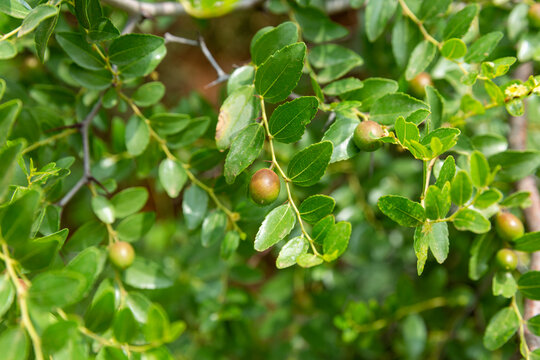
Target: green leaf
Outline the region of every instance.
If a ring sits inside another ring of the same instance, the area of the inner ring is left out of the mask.
[[[22,106],[22,101],[15,99],[4,103],[0,105],[0,146],[4,145],[10,134],[13,125],[21,110]]]
[[[105,63],[83,38],[81,34],[77,33],[61,32],[56,33],[56,38],[58,42],[67,55],[77,64],[85,69],[94,70],[101,70],[105,68]]]
[[[330,96],[338,96],[346,93],[352,91],[357,90],[363,87],[364,85],[362,81],[358,79],[353,77],[349,77],[344,79],[335,81],[323,88],[323,93]]]
[[[406,16],[399,13],[392,29],[391,41],[393,54],[399,67],[402,68],[406,66],[412,52],[415,47],[421,40],[421,34],[416,24]]]
[[[7,274],[3,274],[5,275],[0,276],[0,317],[3,317],[6,312],[8,311],[12,304],[15,297],[15,288]]]
[[[109,58],[112,63],[118,65],[124,65],[131,64],[151,54],[161,46],[164,44],[164,39],[157,36],[145,34],[126,34],[112,41],[109,47]]]
[[[287,98],[292,91],[296,87],[301,75],[307,46],[303,43],[296,43],[288,46],[281,49],[272,55],[262,64],[258,68],[255,75],[255,88],[258,94],[263,97],[265,101],[272,103],[279,102]]]
[[[78,331],[78,325],[76,321],[61,320],[46,327],[42,335],[42,339],[43,349],[46,355],[46,358],[60,358],[63,356],[74,358],[84,357],[86,354],[81,354],[80,349],[82,343],[80,334]]]
[[[254,81],[255,71],[255,67],[251,65],[246,65],[237,68],[232,72],[227,82],[227,94],[229,95],[237,89],[243,86],[248,85],[252,85]]]
[[[122,218],[137,212],[146,204],[148,197],[148,192],[146,188],[142,187],[131,187],[123,190],[115,195],[111,200],[116,218]]]
[[[376,1],[369,1],[366,8],[365,13],[365,20],[366,34],[368,38],[371,42],[375,41],[382,33],[385,27],[389,20],[393,15],[396,10],[398,2],[395,0],[380,0]]]
[[[507,197],[501,202],[501,206],[508,207],[508,208],[517,207],[526,208],[530,206],[531,206],[532,202],[530,196],[531,198],[531,193],[527,191],[519,191],[512,194]]]
[[[81,252],[74,258],[69,263],[66,267],[66,269],[81,274],[86,280],[85,287],[81,292],[81,298],[86,295],[92,290],[95,283],[102,271],[105,263],[105,253],[96,247],[89,247]]]
[[[48,266],[52,263],[66,239],[68,234],[68,229],[64,229],[44,237],[30,240],[28,243],[21,247],[16,249],[15,256],[20,263],[28,270],[36,270],[44,268]]]
[[[414,140],[415,141],[419,141],[420,136],[418,128],[415,123],[405,121],[405,119],[400,116],[396,120],[394,127],[396,136],[400,143],[404,144],[408,141]]]
[[[332,156],[330,160],[330,163],[349,159],[359,153],[359,149],[354,143],[353,139],[354,131],[360,122],[356,116],[345,116],[338,113],[335,121],[334,122],[325,133],[322,139],[324,141],[331,141],[333,145],[333,149]]]
[[[441,127],[443,121],[444,105],[444,101],[438,90],[431,86],[426,86],[425,88],[427,100],[430,109],[431,115],[428,120],[429,130],[432,131]]]
[[[424,40],[417,45],[414,49],[412,53],[408,64],[406,70],[405,74],[406,80],[411,80],[428,67],[433,60],[437,52],[436,46],[432,43],[426,40]]]
[[[489,185],[490,177],[490,168],[488,162],[485,157],[482,153],[478,151],[474,151],[471,155],[470,160],[470,168],[471,178],[473,185],[479,188],[482,188]]]
[[[207,209],[208,205],[208,196],[206,192],[199,187],[195,185],[191,185],[185,190],[183,198],[182,207],[183,214],[187,225],[188,229],[192,230],[198,227],[202,222],[206,214]]]
[[[276,267],[279,269],[283,269],[291,266],[295,264],[298,257],[303,254],[307,252],[309,248],[309,244],[307,240],[302,236],[298,236],[290,240],[282,247],[276,260]]]
[[[132,62],[119,66],[119,70],[121,74],[124,78],[136,77],[145,76],[149,75],[159,64],[165,56],[167,52],[166,48],[164,44],[162,44],[154,50],[141,57],[139,53],[132,58],[130,54],[126,60],[127,61],[132,60]],[[138,39],[134,39],[136,43]],[[114,40],[121,39],[119,38]]]
[[[324,239],[323,247],[324,255],[324,260],[328,261],[332,261],[336,259],[344,253],[348,246],[352,230],[351,223],[343,221],[337,223],[329,230]]]
[[[361,101],[360,111],[369,111],[375,102],[377,100],[387,94],[393,93],[398,90],[398,83],[393,80],[381,78],[369,78],[363,81],[364,86],[360,89],[347,93],[342,96],[344,100],[356,100]]]
[[[279,141],[285,143],[292,143],[298,141],[304,133],[306,125],[309,124],[317,112],[318,106],[318,102],[317,97],[307,96],[305,97],[300,97],[277,107],[272,114],[269,120],[269,127],[270,133],[276,141]]]
[[[80,85],[89,89],[101,91],[109,87],[113,81],[113,77],[110,71],[103,69],[98,71],[94,71],[90,72],[88,69],[84,69],[76,64],[72,64],[69,68],[69,73],[72,78]]]
[[[143,329],[146,340],[151,343],[153,342],[162,341],[165,337],[169,327],[169,320],[166,313],[160,305],[156,304],[152,304],[149,309],[147,317],[147,321]]]
[[[407,227],[415,227],[420,225],[425,221],[426,217],[424,208],[418,203],[401,196],[393,195],[387,195],[379,198],[378,202],[378,206],[381,212],[400,225]]]
[[[262,35],[253,39],[250,50],[253,63],[256,65],[260,65],[270,56],[287,45],[290,45],[298,41],[298,30],[297,25],[289,21],[290,22],[285,22],[274,28],[266,32]]]
[[[148,145],[150,141],[150,131],[147,124],[144,120],[137,116],[132,116],[127,124],[125,134],[125,144],[128,151],[131,155],[136,156],[140,155],[144,152]]]
[[[335,219],[333,215],[328,215],[319,221],[313,226],[312,233],[312,237],[315,243],[322,245],[326,236],[335,223]]]
[[[435,185],[442,189],[447,181],[451,181],[450,182],[454,179],[456,167],[454,157],[450,155],[445,160],[439,172]]]
[[[304,268],[308,268],[313,267],[319,265],[323,263],[323,259],[320,257],[313,254],[303,254],[298,257],[296,261],[298,265]]]
[[[225,235],[225,233],[227,222],[227,217],[225,213],[219,210],[216,210],[211,212],[204,220],[202,225],[201,236],[201,242],[204,247],[210,247],[213,243],[221,241]]]
[[[519,320],[513,308],[508,307],[500,310],[490,320],[486,329],[483,340],[484,345],[487,349],[492,351],[498,349],[503,345],[515,334],[519,327]]]
[[[220,256],[225,260],[229,259],[235,252],[239,246],[240,238],[239,234],[235,231],[228,231],[223,240],[221,244],[220,251]]]
[[[160,135],[170,135],[175,134],[183,130],[190,125],[190,119],[189,115],[185,114],[163,113],[158,113],[153,115],[149,118],[152,129],[156,130]]]
[[[206,132],[208,127],[210,123],[210,118],[207,116],[201,116],[190,120],[188,126],[184,129],[178,133],[167,137],[168,146],[173,149],[175,149],[186,146],[190,145],[198,139]]]
[[[296,222],[296,218],[293,210],[290,204],[284,204],[272,210],[265,218],[256,235],[254,246],[255,250],[261,252],[271,247],[288,235],[293,228]]]
[[[177,161],[170,159],[164,159],[159,166],[159,180],[161,184],[167,193],[172,199],[178,196],[184,185],[187,180],[187,174],[182,165],[182,164]]]
[[[425,348],[428,336],[427,328],[425,322],[419,314],[408,314],[402,323],[402,327],[403,341],[406,347],[407,358],[412,359],[419,359]]]
[[[332,213],[335,205],[335,201],[332,197],[324,195],[312,195],[302,202],[298,209],[303,220],[309,223],[313,224],[319,221],[319,220]]]
[[[344,37],[348,34],[348,30],[346,28],[339,24],[330,20],[326,14],[320,10],[314,7],[303,7],[293,6],[294,11],[293,14],[295,19],[302,29],[303,37],[307,40],[316,43],[331,41]]]
[[[461,10],[452,16],[447,23],[444,29],[443,36],[444,40],[447,40],[451,38],[461,38],[465,35],[474,19],[479,11],[479,6],[476,4],[470,4],[465,7]]]
[[[118,342],[123,343],[128,343],[134,338],[137,333],[137,323],[131,311],[128,307],[124,307],[117,311],[114,318],[113,325],[113,332],[114,336]]]
[[[333,147],[332,143],[329,141],[323,141],[312,145],[311,145],[296,153],[290,161],[287,171],[288,178],[295,184],[301,186],[310,186],[316,184],[324,174],[332,155]]]
[[[227,183],[232,184],[237,176],[255,161],[258,157],[264,145],[265,133],[263,126],[258,123],[253,123],[244,128],[233,140],[230,150],[226,158],[224,168],[224,173]]]
[[[433,185],[429,186],[428,190],[425,197],[425,206],[426,214],[427,218],[435,220],[440,219],[445,217],[450,209],[451,205],[450,190],[450,186],[448,182],[447,185],[441,189]]]
[[[14,58],[17,54],[17,49],[13,43],[11,41],[7,40],[0,40],[0,60],[4,60]]]
[[[22,142],[17,142],[11,144],[7,146],[0,146],[0,172],[2,175],[0,178],[0,202],[1,202],[8,189],[8,185],[12,184],[12,179],[15,174],[15,170],[17,165],[17,160],[20,152],[22,148]]]
[[[101,332],[107,330],[111,324],[115,313],[115,290],[110,281],[111,280],[107,280],[102,282],[95,294],[91,304],[86,312],[84,316],[86,327],[95,332]]]
[[[441,51],[442,56],[448,59],[453,60],[461,58],[466,55],[467,51],[467,46],[461,39],[453,38],[445,41],[442,46]]]
[[[153,82],[149,82],[144,84],[137,89],[132,96],[132,98],[136,105],[141,107],[145,107],[153,105],[157,103],[162,99],[165,94],[165,86],[161,82],[155,81]]]
[[[437,15],[445,13],[453,0],[431,0],[429,1],[422,1],[419,12],[419,18],[422,20],[434,18]]]
[[[518,283],[518,287],[520,292],[527,298],[533,300],[540,300],[540,271],[528,271],[519,278]]]
[[[490,98],[492,102],[498,105],[503,105],[504,103],[504,95],[502,91],[493,81],[489,80],[485,80],[484,83],[484,87]]]
[[[525,112],[525,108],[523,100],[524,99],[518,98],[509,101],[505,104],[506,109],[511,116],[517,117],[522,116]]]
[[[423,271],[425,266],[425,262],[427,261],[429,245],[429,237],[425,236],[425,232],[423,231],[424,225],[416,227],[414,235],[414,248],[415,254],[417,258],[417,271],[418,275],[421,275]]]
[[[482,61],[489,56],[489,55],[497,46],[500,41],[503,37],[503,33],[498,31],[489,33],[481,37],[477,40],[470,46],[469,51],[463,60],[468,63],[477,63]]]
[[[540,231],[527,233],[520,237],[515,240],[514,249],[517,250],[531,253],[540,250],[540,232]]]
[[[530,318],[527,320],[527,326],[531,333],[538,336],[540,335],[540,315],[537,315]]]
[[[38,192],[33,190],[27,192],[22,196],[8,205],[4,209],[0,227],[3,237],[7,244],[14,247],[21,247],[26,244],[29,236],[35,212],[41,197]]]
[[[54,6],[45,4],[42,4],[35,7],[24,19],[18,32],[18,37],[21,37],[33,31],[41,22],[58,14],[58,8]]]
[[[143,212],[141,213],[134,214],[126,218],[119,223],[116,230],[120,239],[124,241],[130,242],[138,240],[148,233],[154,224],[155,220],[155,212]]]
[[[96,196],[92,198],[91,203],[92,208],[96,216],[103,222],[107,224],[112,224],[115,220],[115,213],[113,204],[106,198],[102,196]]]
[[[223,150],[229,147],[232,141],[245,127],[253,122],[258,115],[260,106],[258,100],[256,99],[253,86],[244,86],[237,89],[227,97],[220,109],[219,118],[215,134],[216,144],[219,150]]]
[[[98,42],[112,40],[117,38],[120,36],[120,32],[110,20],[106,18],[101,18],[96,20],[92,27],[88,32],[88,38],[93,42]],[[93,0],[96,2],[98,0]]]
[[[460,206],[465,204],[472,196],[472,183],[468,173],[463,170],[460,170],[453,179],[451,183],[451,196],[452,200],[455,204]]]
[[[420,235],[426,238],[423,241],[427,242],[428,246],[438,263],[442,264],[446,259],[448,255],[449,251],[449,239],[448,226],[446,222],[431,223],[427,222],[429,223],[424,224],[421,231],[422,235]]]
[[[35,303],[42,306],[50,308],[62,308],[79,301],[87,286],[87,282],[84,276],[78,272],[66,270],[61,271],[57,270],[52,270],[38,275],[32,279],[32,284],[28,291],[28,298]]]
[[[323,68],[317,75],[317,81],[320,83],[326,83],[334,80],[344,75],[354,68],[363,64],[363,59],[355,52],[345,47],[334,44],[325,44],[312,48],[310,51],[308,57],[310,63],[317,68]]]
[[[485,209],[492,205],[496,203],[501,199],[502,199],[502,194],[499,190],[492,188],[494,189],[488,189],[484,191],[479,195],[476,198],[475,203],[474,201],[474,206],[479,209]]]
[[[91,246],[95,246],[100,244],[104,240],[107,235],[107,230],[103,223],[93,220],[86,223],[81,226],[74,232],[69,240],[65,245],[63,249],[70,252],[78,252]]]
[[[508,182],[516,181],[534,173],[540,164],[540,152],[530,150],[528,151],[508,150],[494,155],[489,158],[489,164],[492,168],[501,167],[497,175],[497,179]]]
[[[498,271],[493,278],[492,291],[494,296],[502,296],[506,298],[510,298],[514,296],[517,290],[517,284],[512,274],[509,272]]]
[[[395,123],[396,119],[400,116],[405,118],[414,112],[420,109],[429,110],[428,105],[421,101],[403,93],[394,93],[392,94],[388,94],[376,100],[370,112],[370,119],[383,125],[391,125]]]
[[[493,255],[500,247],[499,241],[491,234],[484,234],[477,237],[476,238],[471,246],[469,262],[469,277],[473,280],[478,280],[489,270],[489,262]]]
[[[6,329],[0,334],[0,348],[3,350],[2,355],[2,360],[27,360],[29,353],[29,342],[25,330],[20,326],[14,326]]]
[[[158,264],[152,261],[146,259],[136,258],[132,266],[131,266],[123,272],[123,281],[127,284],[138,289],[148,289],[150,290],[167,288],[173,286],[173,281],[170,276],[166,274],[163,268]]]
[[[491,223],[480,213],[476,211],[471,209],[463,208],[457,212],[453,220],[454,225],[458,230],[465,231],[470,231],[474,233],[480,234],[488,232],[491,228]]]
[[[29,14],[30,10],[17,0],[8,0],[0,2],[0,12],[1,12],[15,18],[19,19],[23,19]]]

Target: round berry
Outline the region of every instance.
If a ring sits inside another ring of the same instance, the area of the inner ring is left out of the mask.
[[[249,186],[250,194],[252,199],[256,204],[261,205],[266,205],[270,204],[276,200],[280,192],[280,182],[279,178],[275,172],[269,169],[259,169],[252,177]]]
[[[510,249],[502,249],[497,252],[496,257],[497,264],[503,269],[507,271],[511,271],[516,269],[518,261],[517,254],[516,256],[515,252]]]
[[[356,128],[353,136],[353,140],[356,145],[359,149],[364,151],[371,152],[376,150],[381,147],[383,143],[380,139],[384,136],[384,132],[381,126],[377,123],[373,121],[368,120],[360,123]]]
[[[540,28],[540,3],[536,3],[532,5],[531,5],[528,12],[528,18],[530,22],[531,25],[535,27]]]
[[[510,213],[505,212],[501,212],[496,215],[495,223],[497,232],[502,239],[509,241],[513,241],[520,237],[524,234],[524,227],[522,222],[514,215]]]
[[[431,77],[428,73],[424,72],[422,72],[419,74],[414,78],[410,81],[410,88],[412,93],[416,96],[421,97],[423,98],[426,94],[425,87],[429,85],[433,85],[433,83]]]
[[[127,242],[120,241],[113,244],[109,246],[109,258],[113,265],[118,268],[124,270],[132,265],[135,257],[135,253],[133,247]]]

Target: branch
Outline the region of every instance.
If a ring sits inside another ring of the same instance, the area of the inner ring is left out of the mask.
[[[170,1],[153,3],[134,0],[102,0],[109,5],[123,10],[131,14],[138,14],[144,17],[149,18],[160,16],[178,16],[187,15],[186,10],[180,2],[168,2]],[[325,6],[327,13],[332,14],[341,12],[350,9],[350,4],[349,0],[327,0]],[[235,7],[235,10],[251,8],[260,3],[262,0],[239,0]]]
[[[216,72],[218,76],[218,78],[205,86],[205,88],[208,88],[228,80],[229,76],[220,66],[215,59],[209,50],[202,36],[199,36],[198,41],[181,37],[176,36],[171,34],[167,32],[164,34],[165,42],[168,43],[177,43],[187,45],[200,47],[202,52],[212,66]]]
[[[101,108],[102,102],[102,97],[100,97],[84,120],[81,123],[80,130],[82,139],[83,147],[83,168],[84,170],[83,175],[79,181],[68,192],[58,203],[58,206],[62,207],[66,205],[79,190],[86,184],[93,179],[91,173],[90,162],[89,139],[88,129],[90,124],[93,119],[97,114]]]
[[[540,231],[540,196],[535,177],[532,175],[518,181],[516,185],[518,191],[527,191],[531,194],[530,197],[532,205],[524,210],[528,231]],[[527,142],[527,117],[524,115],[517,117],[511,117],[510,122],[510,130],[509,139],[510,147],[517,150],[525,150]],[[528,319],[536,315],[540,314],[540,301],[525,299],[524,319]],[[533,69],[532,63],[530,62],[521,65],[516,71],[516,77],[522,80],[526,81],[532,73]],[[526,329],[526,335],[527,343],[532,350],[536,349],[540,347],[540,337],[534,335]],[[530,266],[531,270],[540,270],[540,252],[534,252],[531,256],[531,261]]]

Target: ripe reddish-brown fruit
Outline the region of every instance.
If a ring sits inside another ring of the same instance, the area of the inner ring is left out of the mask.
[[[520,237],[524,234],[524,227],[522,221],[514,215],[510,213],[505,212],[501,212],[496,215],[495,223],[497,232],[502,239],[509,241],[513,241]]]
[[[256,172],[252,177],[249,186],[250,194],[253,201],[259,205],[267,205],[275,201],[279,195],[280,189],[280,182],[279,178],[275,172],[269,169],[261,169]]]
[[[528,12],[528,17],[530,22],[532,26],[539,28],[540,28],[540,3],[534,3],[536,4],[531,5]]]
[[[503,269],[507,271],[511,271],[516,269],[518,261],[517,254],[516,256],[515,252],[510,249],[502,249],[497,252],[496,257],[497,264]]]
[[[131,266],[133,263],[135,257],[135,253],[133,247],[127,242],[120,241],[113,244],[109,246],[109,258],[112,264],[116,267],[123,270]]]
[[[433,83],[431,77],[428,73],[424,72],[422,72],[410,81],[410,88],[412,93],[416,96],[421,97],[423,98],[426,94],[425,87],[429,85],[433,85]]]
[[[377,123],[373,121],[369,120],[360,123],[356,128],[353,136],[353,140],[356,145],[359,149],[364,151],[371,152],[376,150],[381,147],[383,143],[380,139],[384,136],[384,132],[381,126]]]

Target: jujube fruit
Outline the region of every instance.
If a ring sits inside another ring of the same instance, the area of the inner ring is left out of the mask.
[[[532,5],[531,5],[528,11],[528,17],[531,24],[535,27],[539,28],[540,26],[540,3],[536,3]]]
[[[496,259],[498,266],[507,271],[511,271],[516,269],[518,261],[517,254],[516,256],[515,252],[510,249],[502,249],[498,251],[496,255]]]
[[[118,268],[124,270],[132,265],[135,257],[135,253],[133,247],[127,242],[120,241],[113,244],[109,246],[109,258],[113,265]]]
[[[275,172],[269,169],[261,169],[256,172],[252,177],[249,185],[249,189],[251,197],[254,202],[259,205],[267,205],[275,201],[279,195],[280,189],[280,182],[279,178]]]
[[[496,215],[495,224],[496,230],[499,235],[503,240],[512,241],[520,237],[524,234],[524,227],[522,222],[514,215],[510,213],[505,212],[501,212]]]
[[[425,87],[429,85],[433,85],[433,83],[431,77],[428,73],[424,72],[422,72],[419,74],[414,78],[410,81],[410,88],[412,93],[416,96],[421,97],[423,98],[426,94]]]
[[[380,139],[384,136],[384,132],[381,126],[377,123],[373,121],[369,120],[360,123],[356,128],[353,136],[353,140],[356,145],[359,149],[364,151],[371,152],[376,150],[381,147],[383,143]]]

